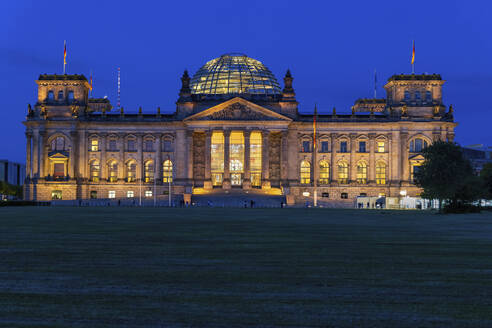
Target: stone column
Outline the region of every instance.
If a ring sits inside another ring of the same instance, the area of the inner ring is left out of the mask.
[[[136,181],[139,183],[143,178],[144,165],[143,160],[143,136],[140,132],[137,135],[137,162]]]
[[[207,189],[212,189],[211,172],[211,141],[212,131],[208,130],[210,131],[206,131],[205,144],[205,175],[204,188]]]
[[[101,181],[104,181],[108,179],[107,165],[106,162],[106,134],[100,134],[100,145],[99,143],[100,149],[100,177]]]
[[[289,185],[291,183],[297,184],[299,181],[299,175],[298,164],[299,160],[298,156],[299,152],[299,143],[296,130],[288,130],[288,149],[285,156],[287,160]]]
[[[125,141],[125,135],[124,133],[120,133],[119,135],[118,133],[118,138],[119,160],[118,171],[117,176],[118,174],[118,180],[124,180],[125,178],[125,159],[124,155],[125,145],[124,139]]]
[[[78,138],[79,142],[78,147],[79,147],[78,152],[79,152],[78,161],[78,174],[79,178],[85,179],[89,177],[86,171],[88,165],[86,155],[87,157],[88,149],[86,145],[87,143],[86,133],[85,130],[79,130],[78,133],[79,134]]]
[[[386,184],[390,184],[393,174],[393,148],[393,140],[392,133],[388,133],[387,135],[388,143],[388,155],[387,160],[388,158],[386,177]]]
[[[186,134],[187,154],[187,176],[188,184],[192,184],[193,180],[193,135],[194,131],[187,131]]]
[[[26,180],[29,180],[31,177],[31,143],[32,135],[29,131],[25,133],[26,137],[26,175],[25,173]]]
[[[230,176],[230,163],[229,165],[230,159],[230,135],[231,131],[229,130],[224,130],[224,172],[223,185],[223,189],[230,189],[231,185]]]
[[[38,178],[39,176],[39,131],[34,129],[33,134],[33,140],[32,144],[33,148],[32,155],[32,177],[34,178]]]
[[[46,176],[45,171],[45,145],[44,145],[46,137],[46,131],[40,131],[39,134],[39,176],[40,178],[44,178]]]
[[[68,165],[69,163],[68,171],[68,175],[71,179],[75,179],[76,177],[76,168],[78,157],[77,147],[78,145],[77,135],[77,131],[72,131],[70,132],[71,140],[71,145],[69,155],[69,160]]]
[[[349,182],[355,182],[356,180],[356,173],[357,171],[355,159],[356,159],[356,134],[350,134],[350,153],[349,174]]]
[[[155,134],[156,141],[155,158],[155,177],[156,181],[158,184],[162,184],[162,135],[158,133],[159,134]]]
[[[186,140],[186,131],[182,129],[176,131],[176,138],[174,147],[174,151],[176,155],[175,160],[174,166],[176,169],[176,183],[183,183],[186,178],[187,171],[186,164],[187,149]]]
[[[244,154],[244,174],[243,185],[243,189],[247,190],[251,188],[251,182],[250,161],[250,139],[251,131],[247,130],[245,130],[244,132],[243,130],[244,140],[244,145],[245,149]]]
[[[337,138],[337,134],[332,132],[330,136],[331,140],[331,149],[330,172],[330,180],[331,182],[336,181],[338,181],[337,176],[337,171],[336,154]]]
[[[401,147],[401,151],[402,157],[401,155],[402,163],[402,178],[401,180],[406,182],[410,181],[410,177],[408,153],[408,144],[407,146],[408,133],[406,132],[401,132],[400,134],[401,138],[400,139]]]
[[[401,156],[400,135],[400,131],[392,131],[391,147],[389,155],[389,158],[392,158],[391,162],[392,166],[391,168],[392,172],[391,180],[398,183],[403,180],[401,174]]]
[[[269,136],[270,132],[266,130],[263,130],[262,133],[262,189],[270,189],[271,185],[270,186],[269,175]]]
[[[288,185],[288,143],[289,145],[288,138],[288,131],[282,131],[281,138],[281,155],[280,153],[281,158],[280,173],[281,182],[283,187],[287,187]]]
[[[368,177],[369,183],[374,183],[375,181],[375,140],[376,134],[374,133],[370,133],[369,136],[369,168]]]

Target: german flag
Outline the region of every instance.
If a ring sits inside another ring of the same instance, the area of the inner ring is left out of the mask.
[[[415,42],[413,39],[413,45],[412,56],[411,63],[413,66],[415,59]]]
[[[64,42],[64,65],[65,65],[67,64],[66,59],[67,55],[66,42],[65,40]]]

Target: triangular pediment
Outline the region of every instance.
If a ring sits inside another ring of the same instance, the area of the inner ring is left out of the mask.
[[[422,154],[418,153],[418,154],[411,155],[409,156],[409,160],[416,161],[424,161],[425,159],[425,158]]]
[[[48,157],[52,159],[68,159],[68,152],[66,151],[62,151],[56,150],[48,153]]]
[[[190,116],[184,119],[186,121],[280,121],[289,122],[293,120],[290,118],[263,107],[239,97],[237,97]]]

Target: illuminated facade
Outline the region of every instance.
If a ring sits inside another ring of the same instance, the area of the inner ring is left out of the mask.
[[[124,199],[137,197],[167,199],[170,188],[174,198],[190,203],[194,193],[215,194],[233,189],[257,195],[268,194],[284,195],[288,205],[312,200],[315,189],[321,202],[343,205],[352,204],[356,196],[398,196],[402,190],[412,197],[421,192],[411,181],[423,158],[420,151],[435,140],[454,140],[453,108],[446,109],[442,100],[442,86],[444,82],[439,75],[393,75],[384,86],[388,96],[384,99],[358,99],[349,113],[342,114],[335,111],[317,116],[316,148],[313,144],[313,114],[299,113],[290,71],[285,75],[283,90],[272,73],[260,62],[240,54],[227,54],[208,62],[191,78],[184,72],[175,113],[162,115],[159,108],[152,114],[115,112],[107,99],[93,99],[88,97],[90,86],[83,75],[41,75],[38,80],[38,101],[33,107],[29,106],[26,122],[27,152],[25,198],[34,200],[107,198]]]

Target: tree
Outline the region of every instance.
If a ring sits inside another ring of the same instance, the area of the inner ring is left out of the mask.
[[[480,173],[480,177],[482,181],[484,189],[484,192],[483,197],[487,199],[492,199],[492,163],[488,163],[483,166],[483,167]]]
[[[439,212],[441,209],[443,200],[450,200],[451,203],[458,204],[459,200],[468,202],[475,197],[479,198],[479,195],[473,196],[474,188],[470,188],[468,184],[473,183],[473,170],[471,165],[463,155],[461,148],[455,143],[441,141],[437,141],[422,151],[425,159],[423,164],[415,174],[416,185],[424,189],[422,196],[429,199],[439,199]],[[468,199],[459,199],[463,197]]]

